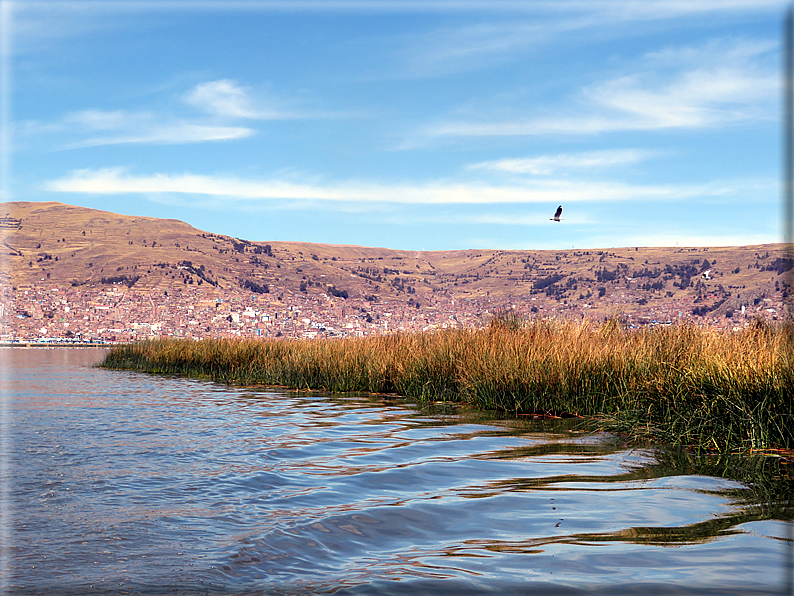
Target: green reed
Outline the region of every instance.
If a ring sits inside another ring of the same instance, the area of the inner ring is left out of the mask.
[[[604,324],[553,320],[521,321],[513,317],[497,317],[488,328],[476,330],[451,330],[361,338],[313,340],[245,340],[211,339],[201,341],[162,339],[114,347],[101,366],[205,378],[238,385],[274,385],[310,391],[392,393],[422,401],[461,401],[482,409],[522,414],[573,415],[588,417],[593,423],[624,434],[719,451],[783,448],[794,449],[794,372],[791,328],[758,323],[745,331],[720,333],[689,324],[634,330],[625,329],[615,319]]]

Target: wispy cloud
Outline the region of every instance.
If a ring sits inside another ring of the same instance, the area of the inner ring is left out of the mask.
[[[46,190],[57,192],[111,195],[136,194],[164,194],[212,196],[228,200],[250,201],[275,199],[350,202],[425,204],[557,203],[592,201],[640,201],[679,200],[694,197],[715,197],[734,196],[748,187],[748,182],[732,181],[694,185],[634,185],[616,182],[546,179],[528,181],[524,184],[502,185],[491,185],[480,183],[430,182],[422,184],[405,185],[352,181],[341,183],[317,184],[304,184],[275,179],[267,180],[248,180],[240,178],[191,174],[171,174],[133,175],[120,168],[77,170],[62,178],[48,182],[45,186]]]
[[[16,128],[22,137],[27,138],[55,135],[68,139],[54,145],[59,148],[66,149],[135,143],[146,144],[181,144],[242,139],[256,134],[257,130],[250,126],[241,126],[242,121],[249,125],[250,121],[352,117],[352,113],[345,114],[297,109],[289,106],[290,101],[252,92],[231,79],[220,79],[197,84],[181,96],[179,104],[160,109],[145,111],[88,109],[67,114],[55,122],[28,121],[19,123]],[[185,112],[186,105],[198,109],[200,113]]]
[[[288,102],[284,100],[253,93],[243,87],[236,81],[228,79],[222,79],[198,84],[183,96],[186,102],[206,112],[223,118],[267,120],[274,119],[288,119],[312,117],[316,117],[321,114],[295,110],[287,106]]]
[[[245,92],[233,80],[218,80],[198,84],[185,95],[185,101],[206,111],[222,116],[236,118],[255,118],[258,114],[251,105],[251,101]]]
[[[607,17],[626,21],[672,19],[705,15],[709,16],[719,13],[740,15],[747,12],[760,12],[779,11],[788,4],[788,0],[645,0],[641,1],[633,0],[595,0],[591,2],[576,0],[559,2],[560,8],[576,6],[583,10]]]
[[[255,131],[250,128],[159,116],[150,112],[131,112],[124,110],[107,111],[99,110],[87,110],[68,114],[57,123],[47,124],[32,122],[22,123],[20,133],[28,138],[47,134],[56,135],[70,139],[62,142],[59,148],[66,149],[122,144],[180,144],[239,139],[253,135]],[[80,140],[72,140],[76,137]]]
[[[644,128],[706,127],[768,116],[761,108],[777,98],[779,74],[760,59],[775,49],[776,43],[742,42],[737,44],[712,43],[698,52],[690,48],[669,50],[645,56],[650,68],[645,71],[611,80],[584,90],[584,95],[596,105],[622,113],[627,124]],[[671,63],[679,64],[687,57],[692,64],[691,69],[676,73],[669,82],[661,70]]]
[[[527,60],[527,52],[542,48],[549,43],[557,43],[567,35],[576,36],[576,42],[588,37],[604,38],[612,36],[627,37],[627,26],[642,27],[652,23],[654,27],[680,27],[681,19],[742,19],[748,15],[784,11],[788,0],[608,0],[502,1],[490,0],[462,2],[371,2],[371,6],[410,12],[454,12],[464,15],[472,11],[487,11],[489,18],[485,23],[442,26],[407,36],[404,47],[396,56],[397,62],[388,74],[398,77],[430,77],[475,70],[521,57]]]
[[[493,22],[457,27],[445,27],[406,36],[403,49],[395,54],[395,64],[383,75],[396,78],[426,78],[476,70],[501,62],[513,60],[527,49],[537,46],[551,34],[540,23],[523,21],[519,22]]]
[[[75,143],[67,144],[64,148],[77,148],[124,144],[158,144],[169,145],[232,140],[249,137],[255,133],[253,129],[242,127],[214,126],[198,124],[187,122],[177,122],[155,126],[146,130],[106,136],[95,136]]]
[[[547,155],[530,158],[507,158],[495,160],[490,160],[469,165],[468,169],[479,169],[501,171],[512,173],[539,175],[549,175],[562,170],[596,170],[618,165],[624,165],[644,161],[654,154],[653,152],[634,149],[623,149],[621,150],[607,150],[568,154]]]
[[[715,40],[700,48],[669,48],[647,54],[632,67],[632,72],[583,87],[564,110],[533,107],[533,115],[506,120],[493,115],[480,113],[476,118],[439,122],[419,131],[417,137],[494,136],[515,136],[561,134],[593,134],[602,132],[714,127],[754,120],[770,119],[775,112],[771,108],[778,95],[779,79],[774,59],[777,44],[763,40]],[[403,144],[407,148],[417,145],[414,139]],[[544,116],[536,116],[539,111],[545,111]]]

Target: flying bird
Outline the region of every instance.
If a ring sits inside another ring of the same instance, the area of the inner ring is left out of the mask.
[[[557,222],[561,221],[562,208],[561,204],[557,209],[555,213],[553,218],[549,219]]]

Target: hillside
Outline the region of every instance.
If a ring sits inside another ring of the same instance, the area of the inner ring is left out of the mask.
[[[609,315],[620,313],[657,318],[674,311],[689,316],[707,316],[713,321],[741,310],[779,312],[785,265],[783,244],[692,248],[621,248],[548,251],[473,250],[417,252],[355,246],[286,242],[254,242],[196,229],[181,221],[127,216],[57,203],[16,202],[0,204],[0,240],[3,252],[2,285],[17,290],[57,288],[96,290],[118,287],[151,297],[200,288],[207,298],[247,292],[283,302],[318,295],[356,303],[402,305],[413,308],[472,303],[483,309],[517,305],[531,312]]]

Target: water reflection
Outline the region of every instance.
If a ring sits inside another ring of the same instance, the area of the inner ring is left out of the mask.
[[[10,593],[233,593],[237,594],[374,593],[655,593],[773,594],[783,591],[791,544],[784,520],[792,520],[790,477],[782,460],[767,457],[703,456],[672,449],[630,448],[611,435],[583,433],[575,420],[547,421],[496,420],[446,405],[422,409],[399,400],[365,396],[312,395],[227,387],[205,382],[91,368],[102,354],[83,350],[7,350],[5,388],[13,407],[13,559],[7,582]]]

